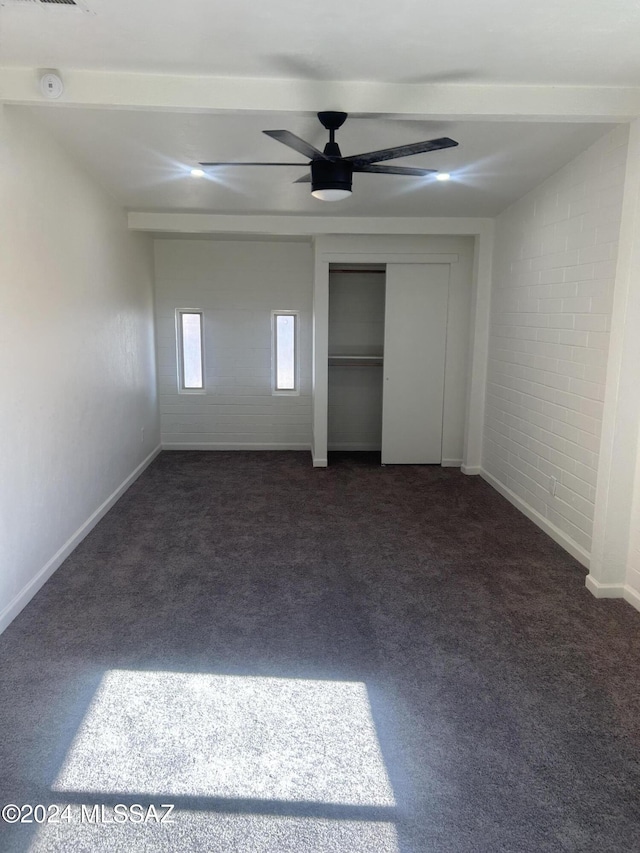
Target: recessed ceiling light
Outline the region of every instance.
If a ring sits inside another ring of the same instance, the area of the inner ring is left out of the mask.
[[[451,177],[449,173],[438,173],[436,176],[436,180],[441,181],[446,181],[450,180],[450,176]]]
[[[190,173],[192,177],[200,178],[205,176],[205,172],[203,169],[197,168],[193,168]]]

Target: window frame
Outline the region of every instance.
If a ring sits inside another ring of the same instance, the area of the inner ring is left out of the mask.
[[[204,312],[200,309],[183,308],[177,308],[175,313],[176,333],[177,375],[178,394],[206,394],[205,363],[204,316]],[[197,388],[193,388],[185,387],[183,327],[182,316],[192,314],[200,315],[200,350],[201,364],[202,386]]]
[[[272,310],[271,316],[272,358],[272,379],[271,384],[273,396],[300,396],[300,360],[299,356],[300,350],[299,340],[300,334],[300,312],[297,310],[285,309],[287,310]],[[294,389],[279,389],[277,386],[277,374],[278,370],[277,357],[277,318],[280,316],[292,316],[294,320]]]

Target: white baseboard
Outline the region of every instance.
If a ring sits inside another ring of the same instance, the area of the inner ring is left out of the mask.
[[[634,607],[636,610],[640,611],[640,594],[633,588],[626,584],[604,584],[598,581],[590,574],[586,578],[585,584],[587,588],[596,598],[615,599],[622,598]]]
[[[623,598],[637,610],[640,611],[640,594],[636,590],[629,586],[625,585],[624,594]]]
[[[482,473],[482,469],[481,466],[470,466],[463,464],[461,466],[461,472],[466,475],[478,475]]]
[[[116,502],[157,456],[162,449],[159,445],[148,456],[95,511],[53,556],[37,574],[33,577],[10,603],[0,612],[0,634],[3,632],[63,562],[106,514]]]
[[[175,450],[191,450],[206,451],[261,450],[300,451],[310,451],[311,447],[309,443],[255,443],[193,442],[183,443],[177,442],[162,442],[162,450],[174,451]]]
[[[479,472],[482,478],[554,540],[583,565],[588,569],[590,564],[590,554],[566,534],[554,525],[502,483],[482,468]]]
[[[441,467],[462,467],[462,459],[445,459],[443,458],[441,462]]]
[[[623,598],[625,585],[623,584],[604,584],[599,582],[590,574],[586,576],[585,585],[596,598]]]
[[[313,457],[313,467],[324,468],[328,467],[328,462],[327,458]]]

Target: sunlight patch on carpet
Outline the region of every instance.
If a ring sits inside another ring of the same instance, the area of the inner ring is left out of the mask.
[[[221,798],[269,800],[383,807],[396,805],[384,763],[364,683],[165,672],[110,670],[104,676],[52,788],[56,791]]]

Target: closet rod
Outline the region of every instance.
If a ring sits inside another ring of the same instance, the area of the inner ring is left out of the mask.
[[[386,269],[338,269],[330,268],[330,273],[345,273],[356,274],[365,273],[386,274]]]

